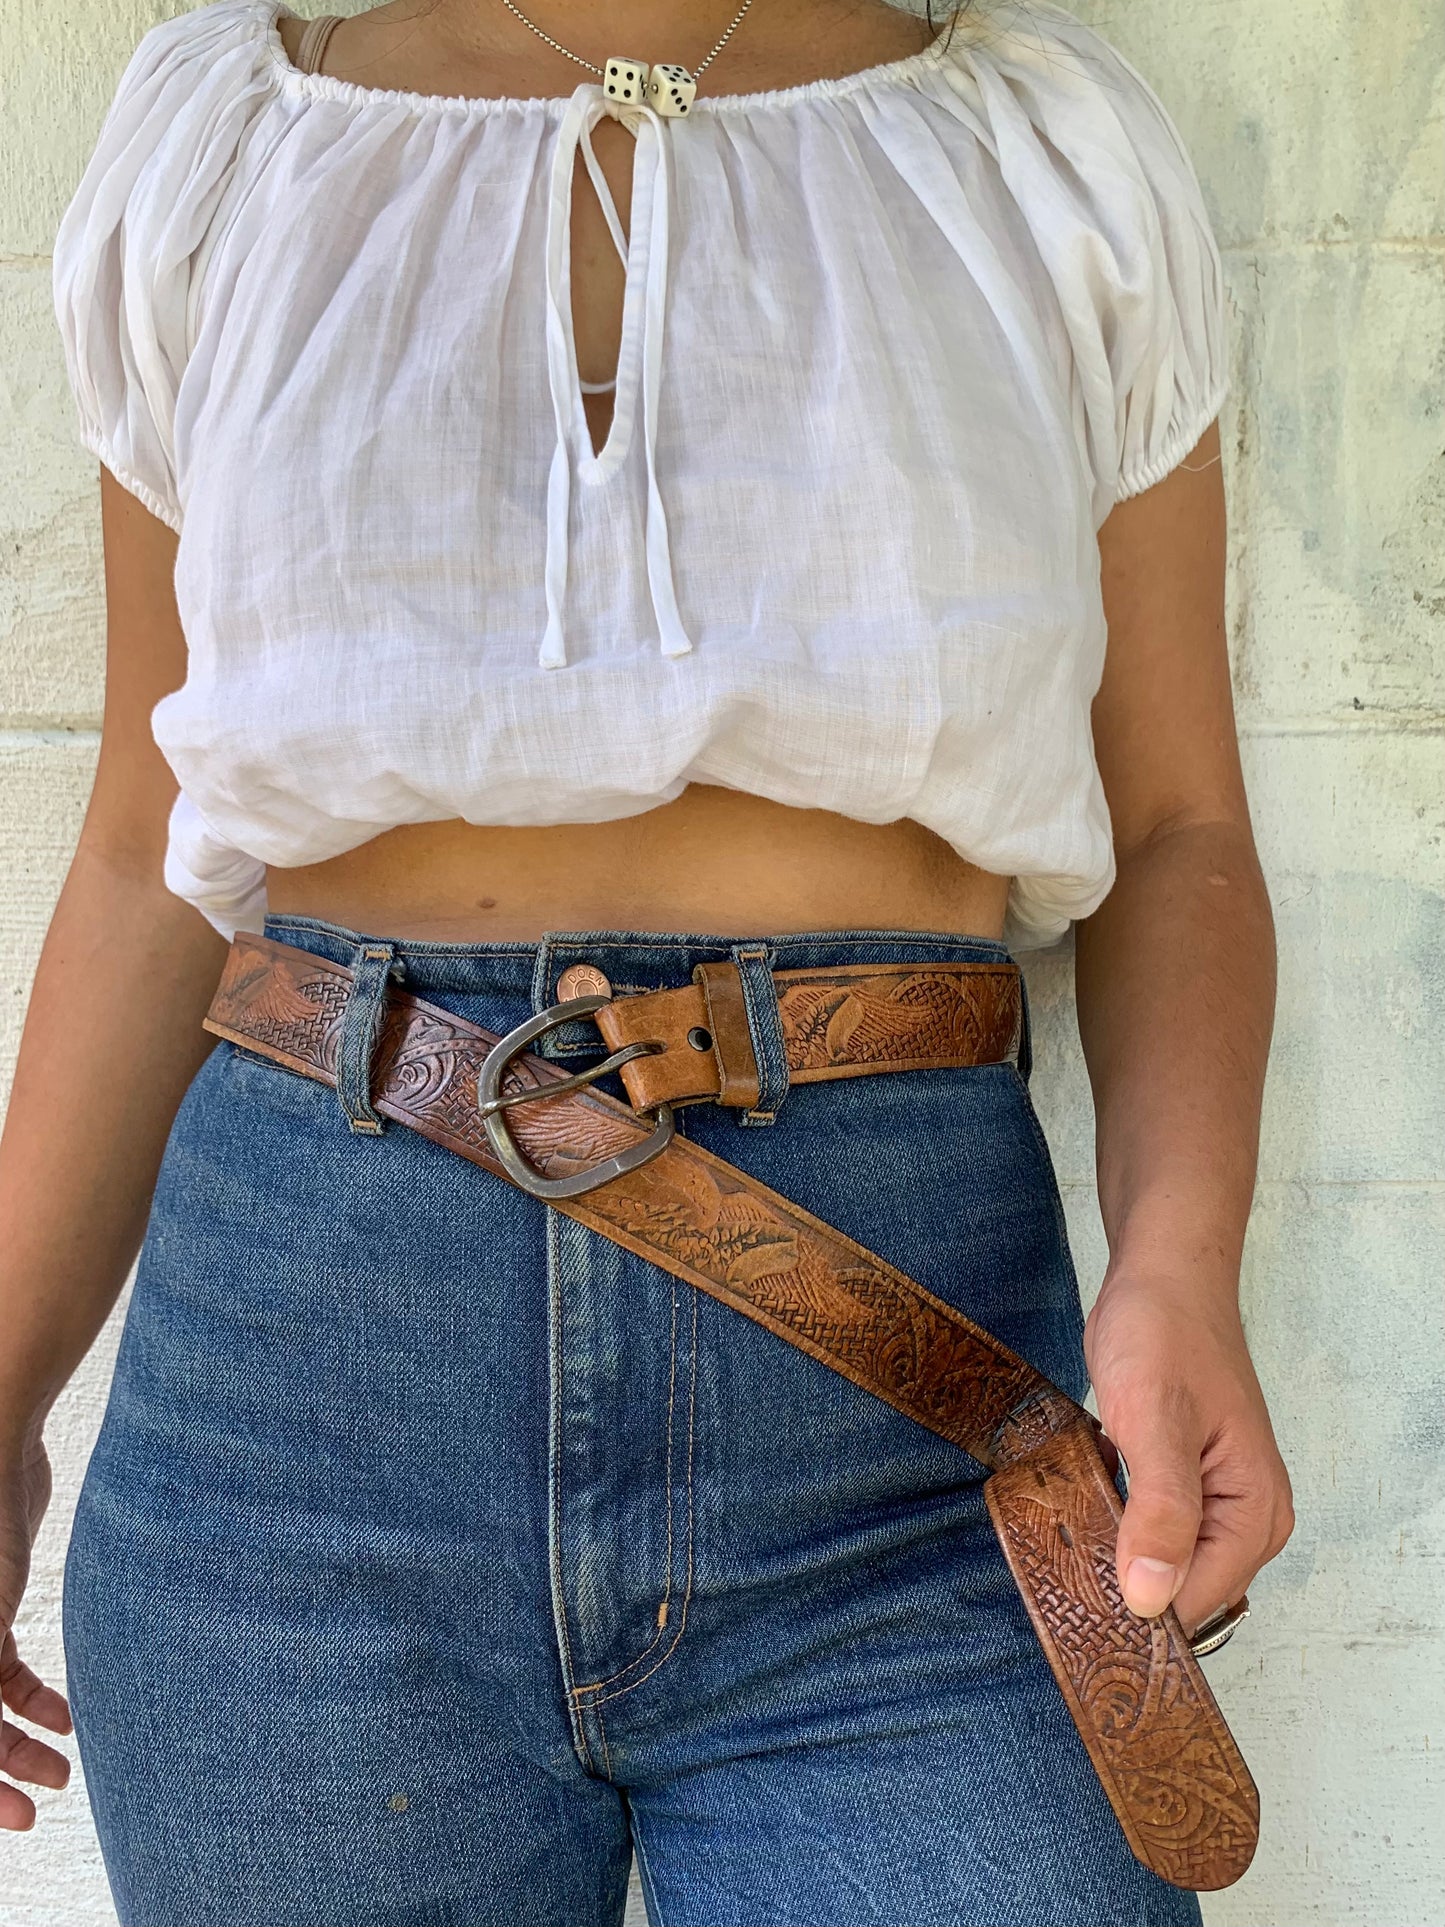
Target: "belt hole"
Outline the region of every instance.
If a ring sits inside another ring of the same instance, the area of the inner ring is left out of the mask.
[[[711,1050],[713,1045],[712,1034],[703,1026],[692,1026],[687,1033],[687,1041],[696,1050],[703,1052]]]

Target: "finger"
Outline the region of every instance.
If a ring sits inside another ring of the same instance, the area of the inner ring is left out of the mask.
[[[1149,1426],[1122,1438],[1115,1434],[1128,1466],[1128,1494],[1118,1535],[1117,1568],[1123,1597],[1130,1610],[1144,1617],[1158,1616],[1177,1596],[1194,1557],[1202,1516],[1202,1489],[1198,1449],[1183,1426],[1158,1415]]]
[[[1119,1450],[1114,1442],[1101,1427],[1096,1427],[1094,1432],[1095,1442],[1110,1480],[1114,1481],[1117,1477],[1121,1462]]]
[[[34,1826],[38,1811],[33,1801],[18,1788],[0,1780],[0,1828],[17,1831],[26,1831]]]
[[[1257,1504],[1246,1500],[1217,1501],[1208,1501],[1194,1558],[1174,1604],[1179,1618],[1190,1637],[1223,1607],[1235,1603],[1248,1588],[1274,1551],[1268,1520]]]
[[[39,1739],[8,1722],[0,1722],[0,1770],[11,1778],[54,1789],[61,1789],[68,1783],[71,1762],[65,1756]]]
[[[67,1701],[57,1690],[45,1684],[28,1665],[12,1654],[11,1666],[0,1677],[0,1701],[29,1722],[60,1734],[68,1734],[74,1729]]]

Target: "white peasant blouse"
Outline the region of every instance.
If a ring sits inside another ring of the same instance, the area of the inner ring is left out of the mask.
[[[1177,128],[1147,84],[1098,34],[1046,0],[963,17],[924,51],[847,75],[759,93],[700,96],[685,119],[613,103],[593,80],[562,97],[454,98],[367,87],[293,66],[276,27],[283,0],[213,0],[145,32],[130,58],[54,243],[53,294],[83,445],[178,535],[174,588],[189,650],[186,681],[153,709],[154,738],[177,778],[164,881],[224,934],[262,927],[266,865],[312,864],[405,822],[536,824],[623,818],[706,781],[875,823],[916,818],[972,863],[1012,878],[1009,935],[1016,946],[1049,941],[1099,905],[1114,880],[1110,825],[1089,729],[1106,643],[1096,531],[1114,503],[1159,481],[1195,444],[1226,396],[1227,326],[1221,259]],[[622,117],[638,140],[626,237],[596,171],[627,279],[611,428],[594,454],[578,379],[568,289],[569,184],[600,115]]]

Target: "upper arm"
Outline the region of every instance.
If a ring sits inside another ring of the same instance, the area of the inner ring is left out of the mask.
[[[175,434],[179,385],[186,361],[191,262],[205,225],[215,177],[205,169],[208,150],[228,123],[210,96],[234,85],[224,67],[233,33],[224,8],[202,8],[152,26],[131,50],[54,238],[52,268],[54,310],[73,400],[78,440],[98,459],[107,617],[105,701],[101,749],[81,843],[146,882],[162,883],[168,817],[177,786],[152,737],[149,715],[157,702],[186,679],[186,649],[173,586],[182,509]]]
[[[1220,460],[1218,422],[1206,430],[1193,451],[1159,483],[1115,504],[1098,534],[1108,637],[1104,669],[1092,712],[1096,754],[1120,857],[1158,831],[1186,823],[1228,821],[1249,830],[1249,818],[1236,736],[1225,620],[1226,511]]]
[[[1219,460],[1219,413],[1229,390],[1230,317],[1222,255],[1192,158],[1163,101],[1135,67],[1094,29],[1065,12],[1046,8],[1041,41],[1005,39],[1001,53],[1010,92],[1024,114],[998,159],[1021,208],[1038,210],[1030,231],[1054,288],[1065,333],[1071,418],[1100,553],[1108,645],[1092,712],[1095,752],[1119,856],[1172,822],[1248,821],[1234,729],[1225,629],[1225,506]]]
[[[179,786],[153,739],[150,719],[155,703],[181,685],[186,676],[186,645],[175,597],[173,580],[178,537],[102,465],[99,471],[107,616],[105,691],[100,754],[82,835],[84,845],[140,879],[161,884],[169,814]]]

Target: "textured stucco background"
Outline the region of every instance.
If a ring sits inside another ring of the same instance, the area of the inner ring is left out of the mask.
[[[1445,1482],[1442,1478],[1445,1210],[1445,909],[1445,13],[1431,0],[1086,0],[1080,6],[1155,83],[1188,140],[1218,225],[1233,303],[1236,384],[1222,420],[1233,531],[1231,597],[1235,682],[1257,828],[1276,908],[1281,952],[1280,1013],[1244,1290],[1252,1339],[1297,1491],[1297,1536],[1255,1588],[1255,1617],[1210,1671],[1265,1793],[1264,1845],[1247,1880],[1205,1905],[1210,1927],[1436,1927],[1444,1920]],[[7,1076],[40,943],[80,823],[96,749],[102,686],[103,600],[95,464],[76,444],[50,304],[49,244],[126,55],[163,8],[148,0],[0,1],[5,142],[0,151],[0,393],[5,461],[0,487],[0,1064]],[[28,1836],[0,1835],[0,1927],[98,1927],[114,1921],[78,1772]],[[1055,1151],[1087,1293],[1101,1275],[1103,1251],[1091,1185],[1090,1107],[1070,1010],[1066,950],[1029,961],[1042,1042],[1036,1088]],[[18,1631],[42,1673],[60,1679],[59,1592],[69,1514],[102,1406],[118,1323],[115,1319],[54,1415],[50,1435],[58,1486]]]

